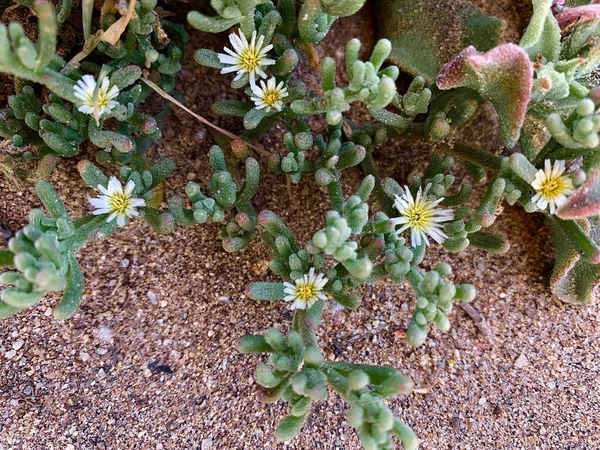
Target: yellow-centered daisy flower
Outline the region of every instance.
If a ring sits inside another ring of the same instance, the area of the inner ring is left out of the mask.
[[[263,47],[264,41],[264,36],[257,37],[256,31],[253,32],[250,43],[248,41],[240,29],[239,34],[232,33],[228,36],[234,50],[224,47],[224,51],[228,54],[219,53],[218,55],[220,62],[229,65],[221,70],[222,74],[233,72],[238,72],[234,80],[238,80],[246,73],[248,73],[251,87],[255,85],[257,75],[263,78],[268,77],[262,67],[275,64],[275,60],[267,58],[267,54],[273,47],[272,43]]]
[[[394,225],[403,225],[396,231],[397,235],[408,229],[411,231],[411,243],[412,247],[420,246],[424,241],[426,245],[430,245],[428,236],[438,243],[443,243],[448,237],[441,228],[441,223],[453,220],[454,216],[452,210],[437,208],[438,204],[445,198],[441,197],[436,200],[428,200],[427,196],[432,184],[428,184],[423,191],[420,187],[414,198],[407,185],[405,188],[405,193],[401,196],[397,194],[394,203],[395,208],[399,211],[400,217],[391,219]]]
[[[251,89],[255,96],[251,97],[251,100],[254,101],[257,109],[265,109],[265,112],[270,112],[272,108],[280,112],[284,105],[282,99],[288,96],[287,88],[284,86],[284,82],[282,81],[277,84],[275,77],[271,77],[266,83],[262,80],[259,82],[261,87],[257,85],[252,86]]]
[[[89,198],[88,202],[97,209],[91,213],[95,215],[109,214],[107,218],[107,222],[111,222],[116,217],[118,226],[124,226],[128,218],[139,215],[135,207],[142,207],[146,205],[143,199],[132,197],[132,193],[135,187],[135,183],[131,180],[126,184],[124,190],[121,182],[114,176],[110,178],[107,188],[98,184],[98,190],[103,194],[96,198]]]
[[[545,210],[549,205],[549,210],[552,215],[561,206],[566,202],[568,197],[576,191],[569,175],[565,175],[565,161],[555,161],[553,166],[549,159],[545,159],[544,169],[541,169],[536,173],[534,181],[530,184],[537,191],[532,200],[541,210]]]
[[[311,268],[308,274],[305,274],[302,278],[295,280],[294,284],[288,282],[284,282],[285,289],[284,290],[286,295],[283,300],[293,302],[290,306],[290,310],[301,309],[308,309],[318,300],[326,300],[327,297],[322,290],[328,281],[321,272],[317,275],[314,274],[314,268]]]
[[[89,115],[94,114],[94,92],[97,84],[95,78],[91,75],[84,75],[77,83],[74,87],[75,96],[83,102],[78,109],[79,111]],[[115,86],[110,87],[110,83],[107,77],[104,77],[98,91],[97,97],[98,117],[108,114],[119,103],[115,100],[119,93],[119,89]]]

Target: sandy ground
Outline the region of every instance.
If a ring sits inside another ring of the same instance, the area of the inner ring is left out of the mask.
[[[243,297],[248,282],[269,279],[267,250],[257,241],[243,254],[228,254],[221,250],[217,224],[178,229],[172,236],[160,236],[141,223],[132,223],[111,238],[87,246],[79,255],[86,278],[85,298],[79,312],[68,322],[54,321],[50,310],[59,297],[53,294],[29,310],[0,323],[0,450],[147,449],[359,449],[356,433],[344,422],[345,404],[334,394],[316,406],[300,436],[287,445],[275,442],[274,429],[285,413],[283,405],[263,405],[257,400],[253,371],[260,358],[236,354],[235,341],[246,333],[258,333],[271,326],[289,328],[291,313],[281,304],[262,304]],[[553,299],[547,287],[553,254],[542,219],[509,207],[493,231],[514,241],[509,253],[499,257],[476,251],[450,256],[440,249],[432,250],[423,264],[427,269],[442,260],[453,260],[455,282],[473,282],[479,291],[473,306],[488,324],[481,328],[459,307],[451,314],[452,330],[446,334],[433,332],[425,345],[414,351],[402,338],[415,299],[408,285],[375,284],[364,288],[365,301],[357,312],[327,310],[320,332],[323,353],[332,360],[391,365],[411,376],[424,393],[390,401],[395,412],[419,433],[423,449],[597,449],[600,445],[600,312],[597,306],[564,306]],[[173,156],[179,167],[167,183],[167,194],[180,192],[189,177],[207,186],[207,151],[212,141],[206,129],[179,111],[168,120],[163,141],[151,153],[154,157]],[[279,213],[304,242],[323,224],[328,207],[326,193],[306,177],[288,202],[284,180],[267,174],[256,199],[256,205]],[[235,98],[226,78],[195,64],[189,51],[179,84],[189,108],[202,112],[218,97]],[[0,177],[0,228],[14,232],[25,224],[29,208],[40,206],[30,185],[19,190]],[[51,179],[74,217],[90,211],[85,199],[92,193],[77,176],[77,158],[62,161]],[[427,150],[414,144],[392,143],[377,151],[383,173],[404,181],[410,169],[422,168]],[[358,33],[368,48],[374,40],[370,9],[356,17],[338,22],[318,52],[342,57],[341,44]],[[218,48],[223,39],[192,32],[190,50],[202,45]],[[361,180],[359,170],[345,174],[346,193]],[[282,147],[275,135],[262,141],[273,152]],[[239,121],[218,118],[219,124],[239,131]],[[495,132],[485,132],[485,139],[493,145]],[[514,15],[514,10],[500,8],[499,14]]]

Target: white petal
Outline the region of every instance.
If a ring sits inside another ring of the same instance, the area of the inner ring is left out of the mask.
[[[115,194],[116,193],[123,194],[122,185],[120,182],[116,177],[112,176],[109,181],[108,186],[108,195],[111,196]]]
[[[89,203],[93,206],[97,208],[107,208],[109,205],[108,198],[106,197],[99,197],[97,198],[88,198]]]
[[[129,202],[130,206],[135,207],[142,207],[146,206],[146,203],[144,199],[136,198],[132,198],[134,199],[130,199]]]
[[[123,191],[125,196],[129,197],[135,188],[135,184],[133,180],[129,180],[126,185],[124,191]]]

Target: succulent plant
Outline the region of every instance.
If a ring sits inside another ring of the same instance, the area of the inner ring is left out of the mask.
[[[299,433],[315,402],[326,401],[330,387],[350,405],[346,415],[365,449],[391,449],[396,435],[405,449],[416,449],[419,441],[411,429],[392,414],[387,398],[411,393],[414,383],[394,368],[324,360],[315,334],[325,308],[333,302],[352,311],[361,306],[360,286],[378,281],[409,284],[413,291],[413,313],[405,338],[412,347],[423,345],[432,326],[445,333],[451,325],[453,303],[474,301],[475,286],[453,284],[449,262],[424,263],[429,246],[443,246],[450,262],[454,253],[476,248],[493,253],[506,253],[514,236],[500,236],[488,230],[502,216],[503,202],[521,206],[524,212],[545,215],[557,253],[549,288],[564,302],[590,302],[600,281],[600,90],[593,72],[600,62],[600,4],[583,1],[533,0],[533,15],[518,44],[501,42],[502,20],[485,15],[468,0],[381,0],[376,6],[381,35],[365,61],[359,59],[362,43],[355,38],[346,42],[343,69],[330,57],[319,58],[314,45],[324,39],[336,19],[355,14],[365,0],[211,0],[212,14],[188,11],[188,25],[209,33],[229,32],[230,45],[222,51],[202,47],[193,54],[197,64],[235,75],[230,86],[240,91],[237,100],[221,99],[213,103],[213,112],[238,118],[243,132],[238,136],[207,121],[177,100],[176,83],[188,37],[183,25],[164,19],[170,15],[154,0],[105,5],[98,14],[92,1],[81,2],[83,50],[68,62],[56,53],[60,25],[72,20],[72,1],[18,0],[21,7],[30,8],[38,18],[37,42],[32,41],[20,22],[0,26],[0,71],[14,76],[15,91],[0,114],[0,136],[6,140],[0,159],[0,174],[34,183],[48,214],[32,209],[29,222],[0,252],[1,275],[0,317],[5,318],[32,306],[49,292],[64,292],[53,314],[61,320],[73,316],[84,295],[84,277],[75,255],[87,242],[107,236],[134,219],[147,223],[147,232],[172,233],[177,226],[197,226],[211,221],[224,224],[219,234],[225,251],[242,251],[258,238],[273,251],[269,268],[280,280],[252,282],[246,296],[257,301],[282,301],[293,310],[293,323],[286,335],[274,328],[239,340],[240,353],[269,353],[267,363],[259,363],[254,374],[266,401],[284,400],[290,411],[275,430],[278,440],[288,441]],[[169,107],[152,117],[144,104],[154,91],[212,128],[217,144],[209,150],[211,178],[206,187],[191,181],[183,189],[185,196],[172,195],[164,183],[176,167],[173,158],[151,159],[146,150],[161,137]],[[303,183],[314,175],[314,189],[326,191],[330,205],[321,224],[311,224],[311,238],[303,244],[276,213],[256,209],[261,166],[290,183]],[[54,189],[45,180],[61,158],[76,158],[88,140],[96,149],[98,165],[81,158],[77,167],[86,184],[100,193],[89,200],[95,210],[79,219],[71,219]],[[376,162],[388,139],[429,141],[432,150],[425,168],[416,168],[408,181],[383,176]],[[463,131],[487,101],[496,110],[503,147],[491,152],[465,140]],[[313,92],[302,83],[302,58],[320,77],[320,86]],[[266,148],[258,141],[276,127],[283,130],[283,145]],[[366,124],[354,123],[346,114],[359,103],[370,116]],[[350,190],[342,177],[361,168],[365,175]],[[475,194],[463,173],[484,186],[480,195]],[[326,121],[328,129],[316,131],[311,117]],[[401,71],[414,78],[403,88]]]

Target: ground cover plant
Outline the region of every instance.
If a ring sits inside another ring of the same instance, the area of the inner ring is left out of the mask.
[[[130,220],[146,221],[148,233],[172,233],[177,226],[197,226],[210,221],[224,224],[219,237],[226,252],[242,251],[257,238],[273,250],[269,268],[279,281],[258,280],[247,287],[247,296],[258,301],[277,301],[294,312],[289,332],[273,329],[239,339],[239,352],[269,354],[255,369],[264,401],[286,401],[290,411],[275,430],[279,440],[288,441],[299,433],[315,402],[326,400],[330,387],[348,403],[347,419],[366,449],[392,448],[395,435],[406,449],[418,447],[418,437],[389,410],[387,397],[411,394],[413,382],[394,368],[325,360],[315,334],[325,308],[337,304],[352,310],[361,307],[360,286],[372,282],[408,283],[414,291],[413,316],[405,336],[409,345],[422,346],[431,326],[447,332],[453,303],[474,300],[475,286],[450,282],[452,254],[473,247],[495,253],[508,252],[510,242],[485,230],[501,216],[503,202],[521,205],[526,212],[545,215],[557,253],[550,289],[561,301],[586,303],[592,299],[599,275],[600,251],[598,246],[600,90],[594,83],[599,49],[600,5],[534,0],[531,21],[517,44],[499,41],[503,23],[461,0],[450,15],[433,0],[385,0],[377,3],[381,37],[366,60],[359,60],[360,41],[352,39],[345,46],[345,71],[330,57],[317,60],[314,45],[324,39],[335,19],[357,13],[364,1],[214,1],[187,15],[187,24],[169,21],[169,6],[152,0],[104,3],[36,0],[3,5],[4,13],[20,8],[37,17],[39,27],[32,32],[16,21],[0,27],[0,71],[13,75],[15,92],[1,113],[0,134],[6,140],[0,155],[0,169],[7,178],[32,182],[47,211],[31,210],[29,223],[0,250],[1,290],[0,317],[8,317],[34,305],[49,292],[64,292],[53,313],[58,320],[72,317],[83,298],[84,276],[75,256],[88,242],[114,234]],[[162,185],[179,161],[149,159],[147,149],[160,138],[167,109],[153,117],[144,110],[145,99],[158,93],[180,108],[175,87],[189,27],[230,36],[225,49],[196,49],[194,60],[231,78],[231,87],[242,92],[247,101],[219,100],[212,105],[216,113],[240,118],[245,131],[239,135],[217,128],[209,157],[213,176],[208,187],[189,182],[184,196],[165,199]],[[257,209],[253,200],[265,171],[272,171],[294,184],[309,176],[328,193],[331,205],[322,229],[312,230],[312,239],[302,244],[276,213]],[[374,149],[397,137],[428,142],[434,150],[421,175],[413,176],[409,183],[379,176]],[[89,189],[90,214],[73,220],[50,183],[45,179],[60,158],[76,158],[88,141],[97,149],[95,162],[79,159],[78,170]],[[474,118],[485,102],[495,109],[505,147],[492,154],[458,138],[459,131]],[[77,22],[82,45],[62,56],[57,45],[60,28]],[[277,125],[284,128],[285,155],[276,154],[261,144],[261,138]],[[296,68],[303,57],[321,77],[321,91],[307,89]],[[429,271],[420,266],[430,246],[442,246],[451,254]],[[352,192],[344,192],[340,181],[345,170],[360,166],[365,176]],[[373,120],[359,125],[344,116],[358,102],[366,108]],[[317,115],[327,121],[328,131],[321,135],[310,129],[306,119]],[[487,183],[483,196],[472,198],[472,181]],[[438,45],[448,34],[451,29],[455,50]],[[413,77],[405,90],[398,87],[406,76]],[[469,174],[458,181],[454,173]]]

